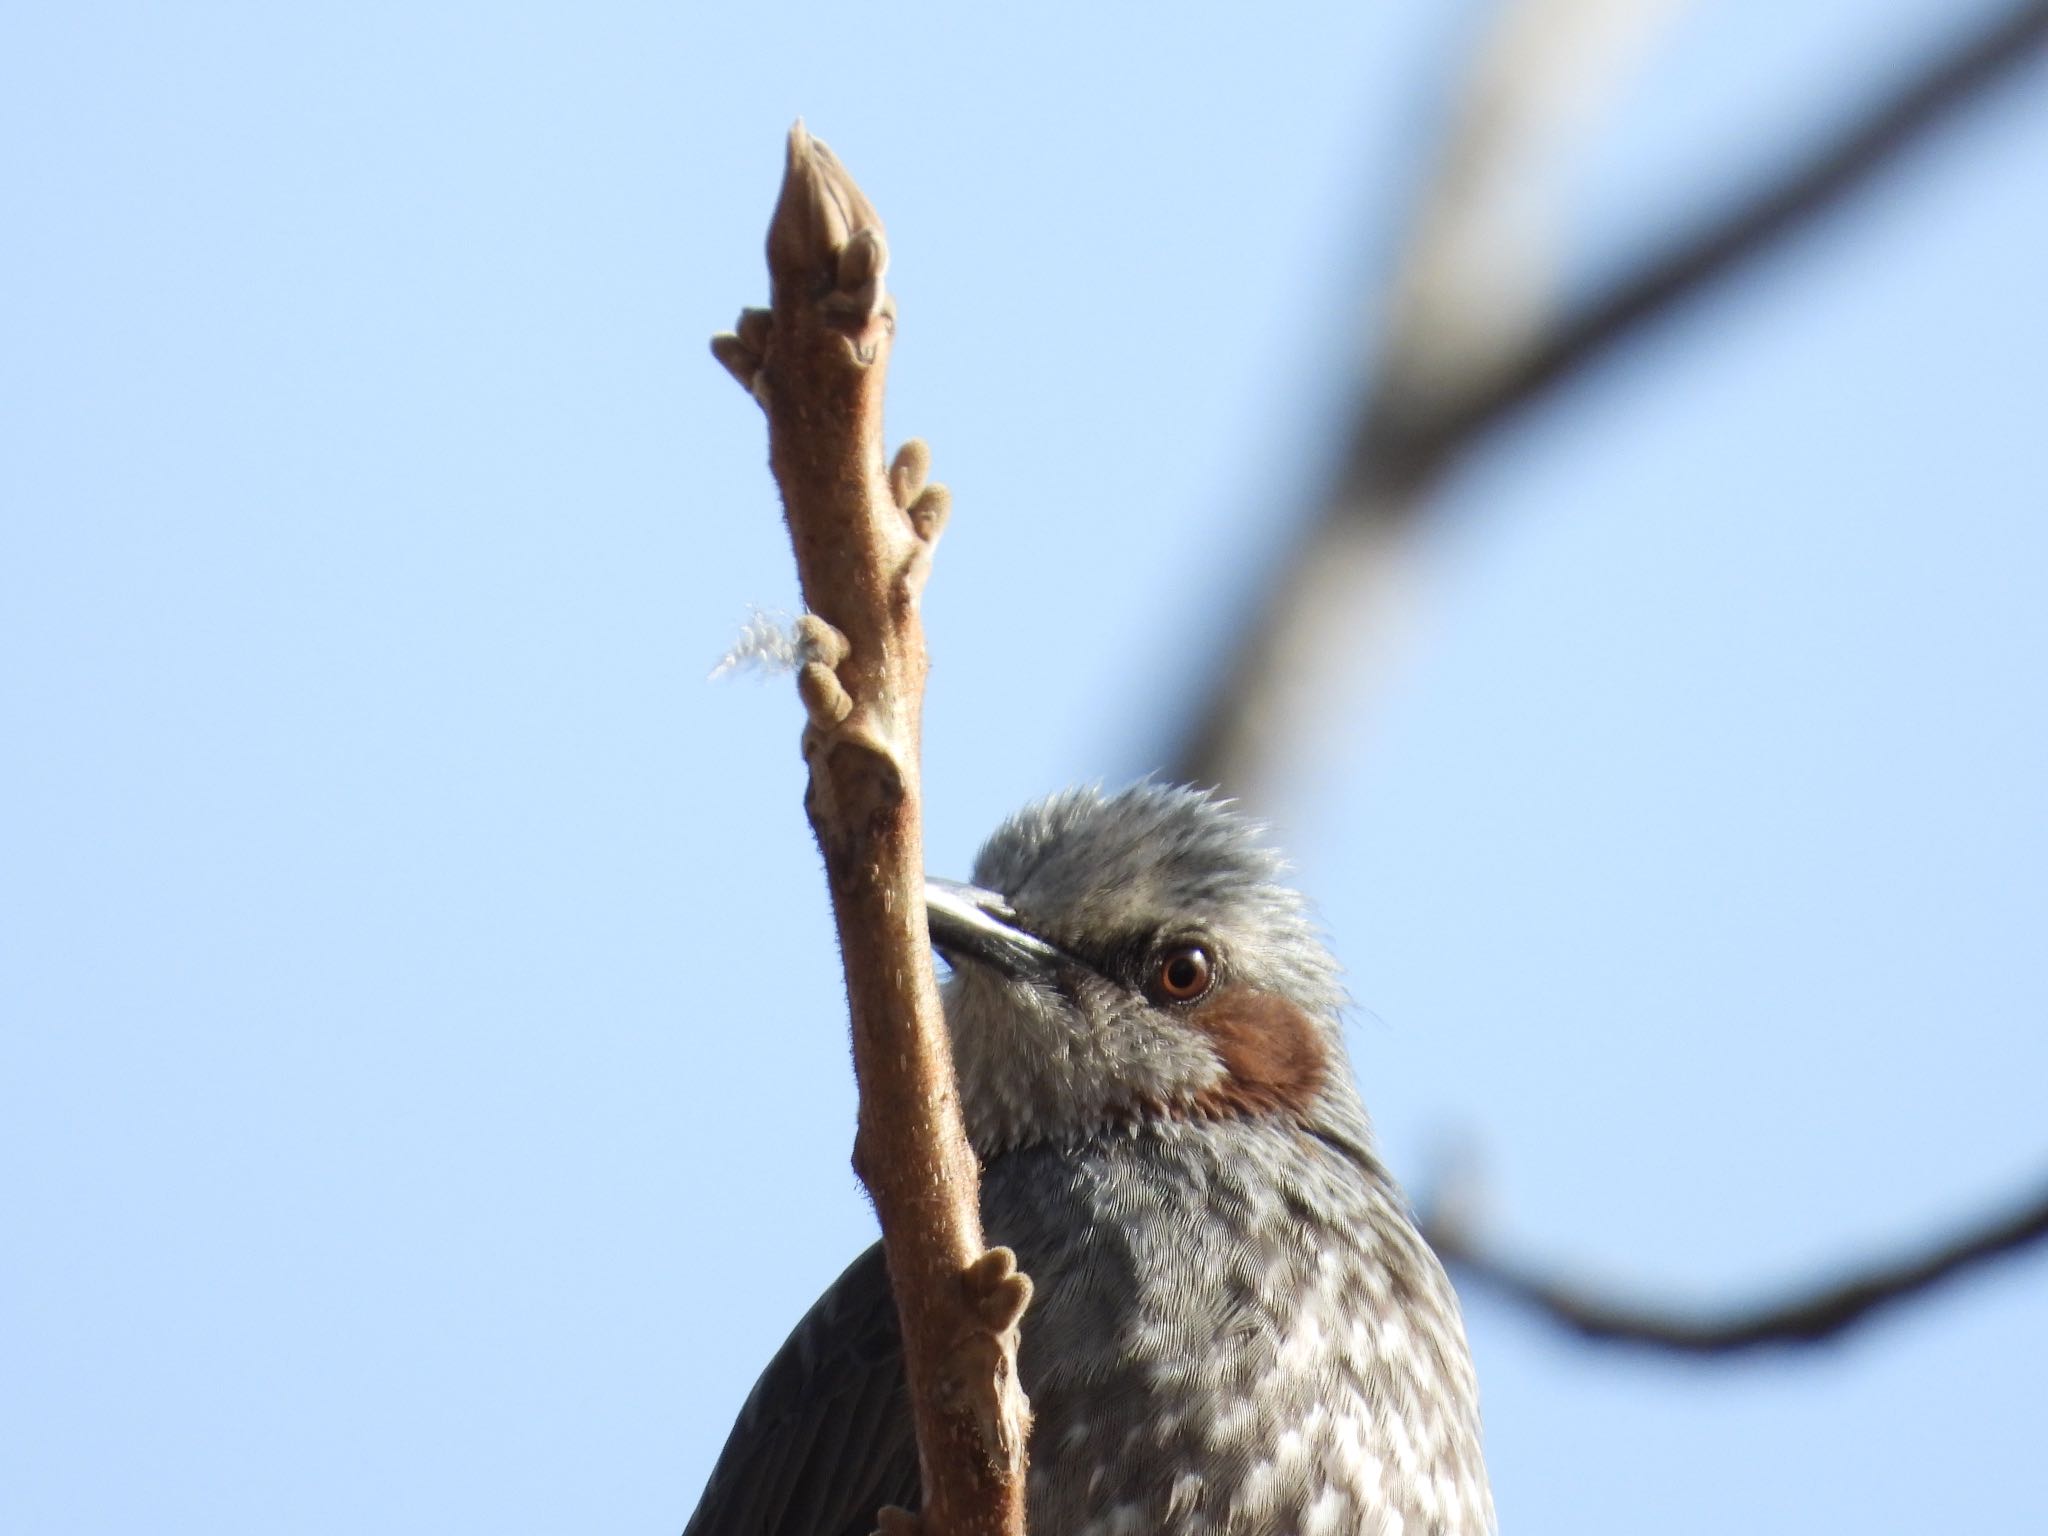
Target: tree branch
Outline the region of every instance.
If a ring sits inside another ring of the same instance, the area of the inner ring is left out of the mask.
[[[1773,1303],[1713,1317],[1630,1303],[1594,1294],[1527,1266],[1480,1253],[1456,1222],[1426,1221],[1426,1235],[1453,1273],[1535,1311],[1562,1328],[1584,1338],[1704,1356],[1736,1353],[1766,1345],[1810,1345],[1838,1336],[1886,1308],[1915,1297],[1983,1263],[2048,1239],[2048,1182],[2025,1202],[1908,1255]]]
[[[1017,1323],[1031,1291],[1007,1249],[986,1250],[980,1224],[977,1168],[962,1125],[950,1047],[936,991],[924,900],[918,748],[927,657],[918,604],[947,508],[945,488],[925,483],[930,455],[914,441],[885,467],[881,415],[895,310],[883,284],[888,255],[879,215],[830,152],[798,124],[790,133],[786,172],[767,240],[772,309],[744,311],[735,334],[714,338],[712,350],[767,411],[772,469],[781,491],[806,608],[799,688],[806,707],[807,811],[824,859],[847,980],[860,1111],[853,1162],[877,1209],[899,1315],[919,1450],[923,1499],[920,1517],[889,1510],[881,1522],[896,1532],[921,1526],[927,1536],[1022,1536],[1027,1405],[1016,1378]]]
[[[1229,663],[1209,670],[1217,685],[1194,708],[1171,759],[1173,777],[1248,792],[1264,773],[1272,743],[1299,745],[1289,698],[1316,690],[1295,680],[1363,616],[1371,621],[1390,560],[1447,470],[1498,428],[1647,330],[1655,321],[1708,291],[1844,202],[1968,102],[2038,60],[2048,39],[2048,0],[2024,0],[1981,32],[1962,40],[1721,219],[1678,240],[1595,300],[1487,366],[1473,367],[1465,388],[1448,394],[1412,389],[1408,370],[1383,357],[1368,390],[1345,459],[1320,515],[1307,529],[1228,652]]]
[[[1432,479],[1476,440],[1661,316],[1705,291],[1819,216],[1834,210],[1959,107],[2037,57],[2048,40],[2048,0],[2025,0],[1978,35],[1966,38],[1870,106],[1834,138],[1783,169],[1778,179],[1717,221],[1683,238],[1498,367],[1470,393],[1425,416],[1409,415],[1394,401],[1372,411],[1354,441],[1344,476],[1347,487],[1412,486]]]

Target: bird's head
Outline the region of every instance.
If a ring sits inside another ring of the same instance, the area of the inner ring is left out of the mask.
[[[1268,1116],[1362,1140],[1365,1131],[1342,1045],[1336,967],[1295,892],[1280,882],[1283,866],[1246,819],[1203,792],[1143,783],[1115,794],[1074,789],[1033,805],[1007,821],[981,849],[971,887],[933,880],[927,892],[933,942],[953,967],[943,992],[969,1135],[983,1157],[1040,1143],[1069,1144],[1151,1123]]]

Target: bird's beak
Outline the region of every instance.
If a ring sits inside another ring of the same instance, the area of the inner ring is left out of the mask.
[[[931,943],[951,960],[966,960],[984,965],[1012,978],[1049,981],[1065,957],[1057,947],[1018,925],[1015,913],[1000,895],[963,883],[928,877],[925,891]]]

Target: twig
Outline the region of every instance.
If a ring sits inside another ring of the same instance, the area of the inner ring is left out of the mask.
[[[888,253],[877,212],[833,156],[799,124],[790,133],[786,173],[767,239],[773,308],[744,311],[735,334],[713,338],[713,352],[762,404],[806,608],[799,686],[806,708],[807,809],[826,867],[847,979],[860,1104],[854,1163],[877,1208],[900,1319],[920,1456],[922,1513],[885,1512],[884,1527],[934,1536],[1021,1536],[1028,1408],[1016,1378],[1017,1323],[1030,1294],[1007,1249],[986,1250],[979,1219],[977,1168],[962,1126],[951,1054],[935,986],[925,910],[918,765],[926,655],[918,603],[948,506],[945,488],[925,483],[930,455],[915,441],[884,465],[881,409],[895,313],[883,283]]]
[[[1290,697],[1318,691],[1299,682],[1307,659],[1329,652],[1362,616],[1371,620],[1386,564],[1445,472],[1496,429],[1647,330],[1653,322],[1706,292],[1842,203],[1968,102],[2037,60],[2048,40],[2048,0],[2024,0],[1981,32],[1964,39],[1723,218],[1675,242],[1597,299],[1485,368],[1475,368],[1464,391],[1419,398],[1406,389],[1405,370],[1381,370],[1366,398],[1343,465],[1320,516],[1309,526],[1228,652],[1229,664],[1209,670],[1217,684],[1196,706],[1173,754],[1174,777],[1252,792],[1275,751],[1302,746]]]
[[[1370,426],[1355,439],[1345,477],[1348,484],[1402,486],[1428,481],[1476,439],[1641,328],[1771,248],[1812,218],[1832,210],[1963,104],[2037,56],[2048,39],[2048,0],[2026,0],[1979,35],[1967,38],[1872,106],[1837,136],[1785,169],[1777,180],[1720,220],[1684,238],[1503,364],[1469,394],[1426,418],[1401,420],[1396,410],[1375,411]]]
[[[1717,1317],[1689,1316],[1675,1310],[1630,1304],[1592,1294],[1529,1267],[1480,1253],[1456,1224],[1426,1223],[1426,1235],[1454,1273],[1538,1312],[1562,1328],[1583,1337],[1696,1355],[1733,1354],[1764,1345],[1809,1345],[1840,1335],[1887,1307],[1918,1296],[1976,1266],[2048,1238],[2048,1184],[2024,1203],[1910,1256],[1880,1265],[1778,1302]]]

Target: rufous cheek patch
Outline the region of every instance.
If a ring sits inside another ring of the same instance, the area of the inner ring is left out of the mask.
[[[1324,1085],[1331,1065],[1323,1033],[1301,1008],[1282,997],[1243,987],[1229,987],[1217,993],[1189,1013],[1189,1024],[1209,1037],[1225,1070],[1222,1080],[1196,1097],[1192,1106],[1197,1112],[1223,1115],[1270,1114],[1305,1115]]]

